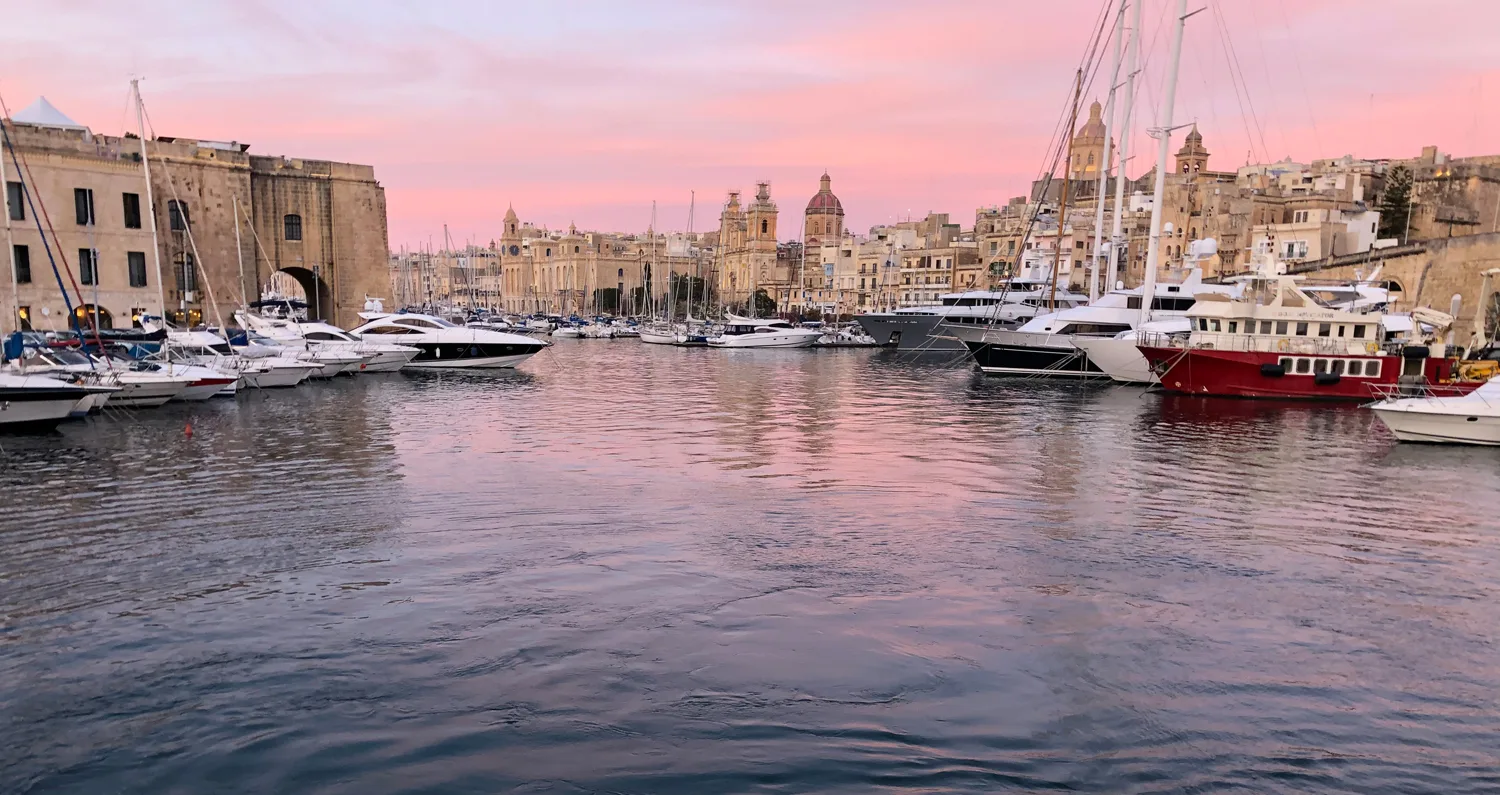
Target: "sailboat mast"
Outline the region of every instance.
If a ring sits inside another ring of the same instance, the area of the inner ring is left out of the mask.
[[[0,184],[6,185],[5,198],[3,203],[5,228],[5,237],[10,266],[11,308],[11,320],[15,323],[17,332],[22,331],[20,314],[19,293],[19,285],[17,277],[12,225],[12,211],[10,205],[10,193],[6,176],[4,151],[0,148]]]
[[[1184,28],[1189,15],[1186,11],[1186,0],[1177,0],[1177,16],[1171,49],[1169,72],[1158,126],[1149,133],[1158,139],[1158,149],[1151,219],[1151,230],[1142,289],[1140,325],[1148,323],[1154,297],[1161,242],[1165,172],[1169,150]]]
[[[1138,68],[1143,0],[1136,0],[1133,10],[1130,31],[1130,40],[1125,91],[1125,105],[1121,128],[1122,132],[1117,167],[1109,260],[1107,274],[1106,291],[1113,288],[1118,278],[1120,255],[1124,250],[1125,241],[1122,230],[1126,165],[1128,159],[1134,114],[1135,84]]]
[[[1081,98],[1082,69],[1078,69],[1075,79],[1075,90],[1066,133],[1068,140],[1064,165],[1064,173],[1054,252],[1054,262],[1051,270],[1048,300],[1049,311],[1055,311],[1055,297],[1062,247],[1063,231],[1066,221],[1071,173],[1073,150],[1078,105]]]
[[[151,221],[150,225],[153,248],[153,253],[158,287],[159,307],[162,323],[166,324],[165,282],[160,253],[161,248],[158,237],[157,216],[155,211],[152,185],[146,141],[146,134],[144,126],[143,105],[138,85],[139,79],[131,79],[131,85],[137,113],[138,129],[140,135],[141,155],[145,185],[148,216]]]
[[[1091,304],[1099,298],[1100,261],[1104,254],[1102,237],[1104,220],[1105,193],[1108,188],[1108,178],[1113,150],[1113,127],[1118,75],[1120,67],[1126,3],[1122,3],[1118,11],[1114,35],[1112,66],[1105,116],[1104,150],[1095,194],[1096,206],[1092,255],[1088,270],[1089,286],[1089,299]]]
[[[232,195],[232,207],[235,219],[235,234],[237,261],[242,298],[242,305],[248,310],[248,293],[246,286],[242,252],[239,211],[237,200],[237,195]]]
[[[694,288],[698,270],[693,237],[695,202],[695,191],[690,191],[690,204],[688,220],[688,229],[687,246],[689,256],[693,258],[693,276],[689,278],[686,291],[685,316],[684,320],[689,322],[692,318],[691,310],[692,294]]]

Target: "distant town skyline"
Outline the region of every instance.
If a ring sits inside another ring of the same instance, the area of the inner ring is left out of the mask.
[[[696,232],[713,229],[726,192],[767,180],[784,215],[780,237],[798,239],[801,210],[827,169],[854,230],[933,211],[967,222],[974,210],[1023,194],[1040,171],[1078,62],[1104,5],[1103,0],[1063,0],[1050,4],[969,1],[686,4],[660,2],[490,3],[293,3],[263,1],[218,5],[147,4],[147,9],[93,2],[28,7],[7,15],[0,89],[13,113],[43,94],[64,113],[102,134],[135,129],[126,101],[128,79],[138,75],[158,134],[251,143],[252,151],[371,164],[387,190],[391,246],[440,242],[444,222],[456,241],[489,242],[511,204],[523,220],[556,229],[644,230],[656,200],[658,230],[685,230],[689,191],[697,191]],[[1428,143],[1460,156],[1494,149],[1500,69],[1490,51],[1500,8],[1483,0],[1290,2],[1281,0],[1207,0],[1208,10],[1189,21],[1176,118],[1198,123],[1217,169],[1290,157],[1413,157]],[[1147,60],[1134,128],[1132,177],[1152,166],[1144,130],[1155,114],[1167,39],[1167,2],[1146,0],[1143,52]],[[1103,75],[1088,90],[1079,114],[1108,91]]]

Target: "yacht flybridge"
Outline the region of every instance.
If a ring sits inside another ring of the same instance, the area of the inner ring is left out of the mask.
[[[362,340],[376,342],[387,342],[417,349],[418,354],[403,366],[412,368],[513,368],[546,347],[548,343],[521,335],[459,326],[435,316],[411,313],[391,314],[376,312],[362,312],[359,316],[367,321],[348,333]]]

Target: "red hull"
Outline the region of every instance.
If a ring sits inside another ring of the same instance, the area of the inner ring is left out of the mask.
[[[1311,356],[1306,354],[1201,349],[1163,348],[1140,346],[1141,352],[1160,375],[1161,385],[1168,391],[1192,395],[1310,400],[1367,401],[1375,397],[1372,387],[1395,385],[1405,363],[1400,357]],[[1300,374],[1292,372],[1276,375],[1263,372],[1263,365],[1277,365],[1288,356],[1294,359],[1325,360],[1325,366],[1340,358],[1346,363],[1357,359],[1362,363],[1375,359],[1380,363],[1378,375],[1366,377],[1342,376],[1331,383],[1318,383],[1314,373]],[[1446,359],[1423,359],[1423,371],[1429,383],[1446,382],[1451,365]]]

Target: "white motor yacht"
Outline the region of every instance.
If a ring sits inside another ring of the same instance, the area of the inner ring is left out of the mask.
[[[234,314],[243,327],[290,347],[295,347],[316,353],[328,352],[360,355],[360,361],[336,372],[355,372],[372,373],[397,371],[418,355],[417,348],[373,340],[361,340],[338,327],[321,321],[300,321],[289,318],[267,317],[253,313],[241,311]],[[472,321],[467,325],[472,328],[487,328],[483,321]],[[488,322],[505,323],[501,319]]]
[[[405,367],[422,369],[439,368],[513,368],[546,347],[548,343],[520,335],[458,326],[434,316],[413,313],[395,314],[366,312],[359,315],[368,322],[348,332],[362,340],[383,341],[416,348],[419,352]]]
[[[60,421],[69,417],[79,403],[91,394],[83,387],[43,376],[0,373],[0,431],[42,431],[54,429]]]
[[[941,332],[955,337],[964,343],[982,371],[987,374],[1074,378],[1108,378],[1107,373],[1075,342],[1086,337],[1110,340],[1137,327],[1141,317],[1141,289],[1112,290],[1092,304],[1038,316],[1014,330],[977,326],[941,324]],[[1180,283],[1161,283],[1156,285],[1152,302],[1153,311],[1165,316],[1180,316],[1194,305],[1197,295],[1204,292],[1229,293],[1234,288],[1224,285],[1204,285],[1201,280],[1201,270],[1194,267]]]
[[[76,348],[64,347],[27,348],[27,356],[20,363],[22,370],[65,380],[83,376],[97,379],[99,384],[120,387],[119,391],[109,395],[106,402],[100,402],[96,408],[148,408],[160,406],[170,401],[190,385],[191,379],[166,372],[159,364],[134,360],[118,349],[108,349],[104,355],[91,357]]]
[[[1399,441],[1500,446],[1500,379],[1492,379],[1465,395],[1441,395],[1431,392],[1417,396],[1403,396],[1403,388],[1398,386],[1385,392],[1385,400],[1368,405]]]
[[[723,348],[802,348],[814,346],[823,334],[819,330],[797,327],[786,321],[777,319],[758,319],[729,315],[722,327],[721,333],[707,340],[708,346]]]

